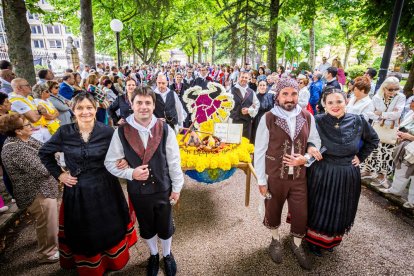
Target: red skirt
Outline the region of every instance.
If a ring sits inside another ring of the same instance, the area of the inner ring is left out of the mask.
[[[332,236],[325,235],[317,232],[309,228],[308,227],[307,233],[305,237],[305,240],[315,245],[325,249],[329,249],[339,245],[341,243],[342,239],[342,235]]]
[[[63,201],[60,208],[59,221],[59,230],[58,234],[60,258],[60,266],[65,269],[72,269],[76,268],[78,275],[102,275],[109,270],[114,271],[122,269],[127,263],[129,259],[129,248],[137,242],[137,237],[136,230],[134,226],[136,220],[132,210],[130,209],[131,220],[127,227],[127,232],[124,238],[116,245],[94,256],[86,256],[78,254],[74,254],[65,242],[64,225],[64,207]]]

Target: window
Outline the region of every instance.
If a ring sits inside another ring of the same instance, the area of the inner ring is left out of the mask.
[[[49,40],[49,47],[52,48],[62,48],[62,41],[60,40]]]
[[[31,33],[34,34],[42,34],[42,29],[40,25],[33,25],[35,26],[31,26]]]
[[[44,4],[48,4],[48,2],[44,0],[40,0],[41,3]]]
[[[34,49],[35,48],[44,48],[44,42],[43,40],[35,39],[37,40],[33,40]]]
[[[74,41],[74,45],[76,48],[80,48],[80,42],[77,40]]]
[[[65,33],[67,34],[71,34],[70,28],[66,26],[64,27],[65,29]]]
[[[37,14],[32,14],[28,11],[27,13],[28,19],[33,19],[38,20],[39,18]]]
[[[58,25],[47,25],[46,27],[48,35],[49,34],[60,34],[60,29]]]

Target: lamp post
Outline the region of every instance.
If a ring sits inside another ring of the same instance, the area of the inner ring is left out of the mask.
[[[204,49],[205,47],[205,63],[207,63],[207,53],[209,45],[209,42],[208,41],[204,41],[203,44]]]
[[[121,65],[121,56],[119,44],[120,42],[120,33],[123,29],[123,24],[120,20],[116,19],[114,19],[110,22],[110,26],[111,30],[115,32],[116,36],[117,54],[118,63],[118,67],[122,66]]]
[[[301,48],[300,46],[296,48],[297,52],[298,52],[297,67],[299,67],[299,65],[300,59],[299,61],[300,57],[300,54],[302,50],[302,46]]]

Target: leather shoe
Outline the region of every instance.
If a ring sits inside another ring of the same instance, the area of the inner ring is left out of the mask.
[[[298,261],[300,265],[303,269],[310,270],[311,268],[311,264],[303,248],[303,247],[302,243],[300,246],[296,246],[292,238],[291,243],[291,248]]]
[[[155,276],[158,274],[159,268],[159,254],[155,254],[157,255],[151,255],[148,260],[147,269],[147,276]]]
[[[310,252],[316,256],[318,257],[322,257],[322,253],[320,247],[311,243],[308,242],[308,247]]]
[[[164,263],[165,271],[165,275],[170,276],[175,276],[176,274],[177,268],[175,260],[171,252],[170,254],[164,257]]]
[[[269,253],[273,261],[278,264],[282,262],[282,247],[279,241],[274,239],[272,236],[272,240],[270,245],[269,246]]]

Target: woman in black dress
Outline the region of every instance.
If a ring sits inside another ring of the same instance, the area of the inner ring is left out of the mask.
[[[61,267],[66,269],[77,268],[78,274],[83,275],[101,275],[107,270],[118,270],[123,268],[129,260],[129,249],[137,240],[136,233],[130,217],[127,203],[118,179],[108,172],[103,164],[113,133],[113,129],[95,120],[97,109],[96,102],[91,94],[82,92],[73,99],[73,109],[77,122],[75,123],[61,126],[48,142],[40,149],[39,155],[44,165],[53,176],[65,185],[59,219],[59,246]],[[64,173],[55,160],[55,152],[64,152],[66,168]]]
[[[259,111],[253,120],[253,125],[251,143],[254,144],[256,135],[257,128],[259,124],[261,118],[264,114],[272,109],[274,105],[274,94],[267,92],[267,85],[266,81],[260,81],[258,84],[257,91],[256,95],[260,103]]]
[[[342,241],[342,236],[350,230],[354,222],[361,190],[361,178],[359,164],[366,159],[379,143],[379,139],[376,133],[362,116],[345,113],[346,103],[346,96],[339,90],[335,89],[326,91],[322,100],[327,113],[314,116],[322,144],[328,149],[323,155],[323,159],[313,164],[308,171],[308,230],[306,238],[311,252],[321,257],[321,248],[330,251]]]
[[[125,121],[126,118],[133,113],[131,106],[131,101],[130,101],[132,94],[137,86],[135,80],[133,79],[128,79],[126,82],[126,93],[124,94],[119,94],[115,101],[111,104],[108,110],[110,115],[112,118],[115,125],[121,125],[126,122]]]

